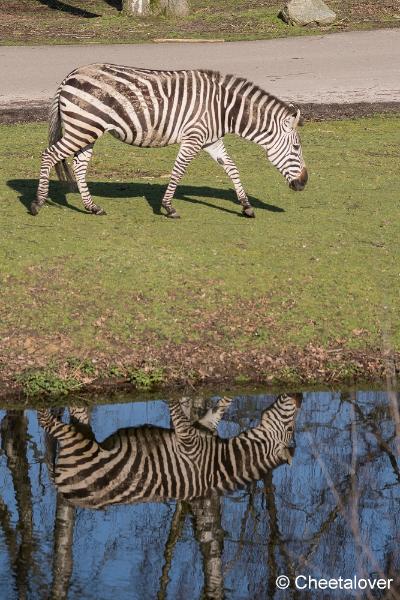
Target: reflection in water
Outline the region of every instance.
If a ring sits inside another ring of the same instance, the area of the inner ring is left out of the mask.
[[[32,557],[33,551],[32,524],[32,504],[31,487],[28,472],[29,468],[26,454],[27,434],[27,421],[22,411],[8,411],[1,423],[1,447],[6,457],[6,464],[11,474],[18,514],[18,524],[14,531],[10,525],[10,516],[7,506],[0,497],[0,506],[2,523],[9,550],[10,560],[14,574],[19,600],[24,600],[28,597],[29,589],[29,571],[32,575],[33,562]]]
[[[199,420],[192,424],[179,402],[172,402],[170,406],[173,429],[150,427],[120,429],[100,443],[96,441],[86,411],[71,411],[71,424],[65,424],[50,410],[38,411],[40,423],[48,434],[59,441],[60,448],[52,477],[58,490],[55,531],[55,554],[53,574],[53,598],[65,598],[71,571],[72,560],[68,549],[72,547],[73,519],[72,505],[91,508],[97,508],[112,504],[179,499],[192,500],[186,504],[178,503],[172,530],[172,541],[177,539],[176,533],[182,516],[188,511],[192,514],[195,534],[203,559],[205,598],[223,598],[222,555],[222,533],[218,491],[232,490],[258,479],[270,469],[292,459],[288,446],[293,436],[295,415],[300,404],[300,395],[281,395],[263,414],[259,425],[229,439],[221,439],[215,432],[219,422],[232,400],[223,398]],[[164,567],[159,598],[165,597],[169,569]],[[165,566],[169,564],[172,554],[171,549],[165,557]]]
[[[237,398],[231,406],[223,400],[193,425],[178,404],[155,402],[95,407],[91,416],[83,409],[69,409],[70,423],[62,423],[62,413],[40,412],[39,418],[48,431],[38,428],[34,411],[2,413],[0,471],[0,598],[69,599],[78,600],[197,598],[354,598],[355,594],[278,590],[275,583],[277,575],[325,577],[382,575],[397,579],[400,563],[400,482],[395,430],[386,393],[382,393],[334,394],[305,394],[301,410],[296,417],[296,447],[292,467],[268,468],[290,459],[287,451],[299,397],[280,399],[263,413],[267,400],[262,396]],[[391,592],[360,593],[359,598],[399,598],[392,584]],[[108,506],[106,510],[94,511],[85,507]],[[110,505],[116,503],[135,502],[128,506]],[[216,435],[213,431],[225,411]],[[138,425],[153,422],[153,427]]]
[[[220,496],[214,491],[208,497],[195,499],[191,501],[181,501],[177,502],[164,552],[164,559],[157,600],[167,599],[167,589],[170,581],[169,574],[171,568],[174,549],[182,534],[186,515],[192,514],[194,535],[199,545],[203,563],[204,585],[203,598],[220,599],[224,597],[224,587],[222,568],[223,531],[221,524]]]
[[[218,599],[223,598],[223,584],[222,561],[223,539],[223,531],[221,525],[221,519],[220,498],[214,491],[209,498],[197,498],[190,503],[190,507],[193,517],[194,531],[196,539],[200,545],[200,549],[203,559],[204,583],[204,597],[209,598]]]
[[[56,505],[54,529],[54,537],[53,574],[50,598],[60,600],[64,599],[68,597],[68,591],[73,565],[72,549],[73,545],[73,536],[75,520],[75,509],[63,498],[61,494],[57,494]],[[53,437],[46,435],[45,442],[47,463],[49,467],[52,479],[54,481],[54,469],[56,457],[57,446]],[[82,424],[88,426],[89,422],[89,409],[71,408],[69,409],[71,423],[77,425]],[[62,412],[51,411],[54,419],[62,416]]]
[[[91,428],[86,424],[65,424],[48,410],[39,411],[39,420],[44,429],[60,442],[60,448],[54,475],[54,480],[58,490],[69,503],[79,506],[97,508],[112,504],[131,503],[137,501],[161,501],[169,499],[189,499],[206,496],[213,490],[225,492],[259,479],[267,470],[291,459],[288,447],[294,431],[294,420],[299,402],[297,397],[282,395],[263,414],[259,425],[229,439],[223,439],[212,433],[230,402],[226,397],[202,419],[192,424],[177,400],[170,405],[173,429],[144,426],[120,429],[100,443],[96,440]]]
[[[70,505],[58,494],[56,501],[56,513],[54,527],[54,546],[53,567],[52,572],[53,574],[50,598],[55,599],[63,599],[68,597],[68,591],[73,565],[72,551],[73,543],[73,536],[75,520],[75,509]]]

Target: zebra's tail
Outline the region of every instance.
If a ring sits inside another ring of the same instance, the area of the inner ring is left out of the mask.
[[[63,84],[61,84],[57,90],[51,105],[49,119],[49,134],[48,139],[49,143],[49,147],[51,146],[61,139],[63,134],[62,131],[60,110],[59,101],[60,94]],[[64,159],[55,164],[55,170],[60,181],[67,181],[70,185],[71,190],[76,190],[76,182],[72,171],[65,159]]]
[[[52,437],[58,441],[62,447],[73,442],[77,445],[87,443],[88,440],[92,440],[95,444],[94,435],[90,426],[90,425],[79,423],[64,423],[58,416],[54,415],[50,409],[38,409],[37,413],[39,425]]]

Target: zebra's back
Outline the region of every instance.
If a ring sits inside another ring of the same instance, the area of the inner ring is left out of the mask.
[[[91,130],[93,141],[106,130],[123,141],[133,145],[149,147],[157,147],[181,142],[187,132],[199,126],[213,133],[207,142],[214,140],[216,133],[220,138],[222,131],[220,92],[221,78],[219,72],[195,70],[159,71],[108,64],[92,64],[77,69],[68,75],[61,85],[60,94],[60,107],[64,125],[68,127],[75,137],[79,138],[80,133],[86,135]],[[210,119],[217,119],[218,123],[211,123]]]

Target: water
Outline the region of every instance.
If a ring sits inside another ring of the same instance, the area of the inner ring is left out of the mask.
[[[1,429],[0,482],[0,596],[1,600],[62,598],[85,600],[121,600],[227,598],[231,599],[348,598],[398,598],[400,562],[400,474],[394,420],[388,395],[383,392],[306,393],[296,418],[295,449],[291,465],[284,464],[266,473],[262,480],[233,492],[185,501],[149,502],[109,506],[102,511],[68,505],[57,493],[50,474],[54,458],[55,445],[38,424],[36,410],[0,412]],[[94,406],[89,419],[97,440],[102,440],[120,428],[150,423],[158,427],[170,427],[169,405],[163,400]],[[258,424],[262,411],[272,402],[273,396],[237,396],[218,426],[220,437],[230,437]],[[294,579],[300,575],[299,586],[303,586],[309,574],[315,579],[324,578],[394,579],[389,589],[356,591],[349,589],[295,590]],[[291,581],[289,589],[279,591],[275,580],[285,574]],[[192,407],[192,417],[202,415],[201,400],[197,398]]]

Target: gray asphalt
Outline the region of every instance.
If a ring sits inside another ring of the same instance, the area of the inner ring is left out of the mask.
[[[60,81],[75,67],[92,62],[108,62],[152,68],[210,68],[247,77],[283,99],[301,103],[400,102],[400,29],[386,30],[367,31],[250,42],[173,44],[115,45],[0,47],[0,106],[7,106],[27,101],[48,101],[53,95]]]

